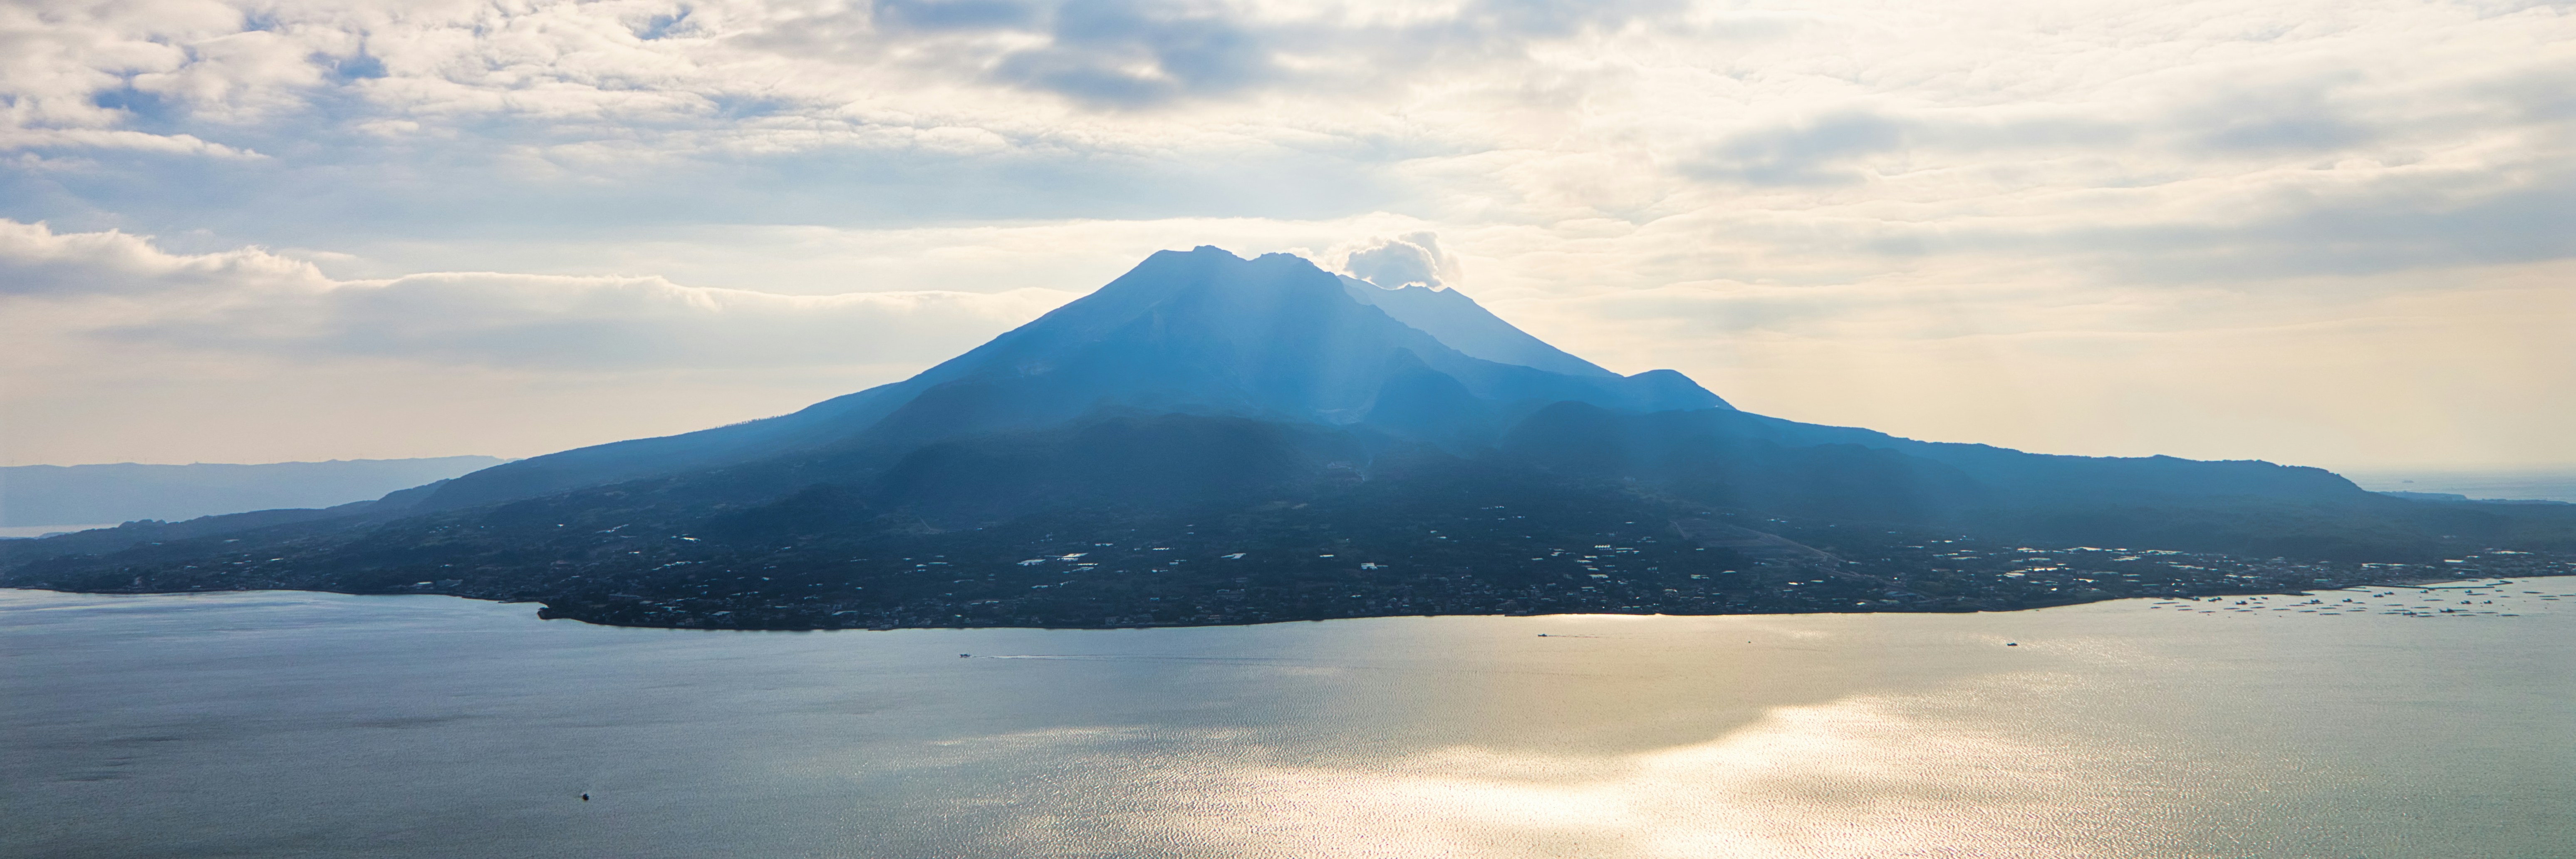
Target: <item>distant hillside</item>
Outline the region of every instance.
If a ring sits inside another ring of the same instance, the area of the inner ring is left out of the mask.
[[[109,523],[146,519],[173,520],[277,508],[320,508],[380,497],[392,491],[450,478],[506,462],[488,455],[427,458],[254,464],[153,465],[128,463],[63,466],[44,465],[0,467],[0,527]]]

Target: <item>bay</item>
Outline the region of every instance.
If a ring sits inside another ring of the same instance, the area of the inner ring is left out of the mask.
[[[2432,590],[2375,588],[2246,602],[2114,602],[2008,614],[1399,618],[1188,629],[746,633],[608,628],[534,618],[532,607],[452,599],[269,592],[131,597],[0,591],[0,856],[1642,856],[2564,857],[2576,823],[2576,579],[2534,579]]]

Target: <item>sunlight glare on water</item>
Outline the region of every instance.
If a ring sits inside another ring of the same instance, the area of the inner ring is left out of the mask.
[[[0,769],[6,855],[615,856],[782,855],[879,856],[2111,857],[2556,856],[2576,828],[2576,581],[2541,578],[2509,590],[2514,617],[2181,613],[2134,601],[2005,614],[1682,617],[1403,618],[1197,629],[720,633],[606,628],[535,620],[529,608],[450,599],[273,593],[123,597],[0,591]]]

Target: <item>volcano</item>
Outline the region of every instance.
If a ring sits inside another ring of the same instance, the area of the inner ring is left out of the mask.
[[[660,438],[592,446],[500,465],[375,501],[318,511],[267,511],[180,523],[146,522],[0,547],[0,583],[112,591],[297,587],[351,592],[430,592],[544,602],[549,616],[653,626],[796,628],[1202,624],[1427,613],[1979,610],[2117,597],[2242,592],[2458,571],[2463,554],[2576,548],[2576,509],[2433,504],[2368,493],[2329,471],[2252,461],[2067,457],[1910,439],[1744,413],[1677,371],[1620,375],[1549,346],[1454,291],[1408,285],[1394,290],[1324,271],[1301,257],[1272,254],[1247,260],[1213,247],[1157,253],[1103,288],[904,381],[817,403],[788,415]],[[2496,572],[2558,562],[2545,554],[2478,554]]]
[[[909,379],[826,401],[788,415],[676,436],[621,442],[528,459],[472,474],[440,488],[428,503],[436,507],[466,506],[651,475],[849,446],[900,447],[1001,431],[1037,429],[1110,412],[1242,417],[1259,421],[1383,432],[1406,438],[1492,438],[1514,417],[1556,402],[1578,402],[1626,412],[1727,408],[1725,402],[1674,371],[1663,370],[1622,377],[1543,344],[1456,293],[1417,286],[1391,291],[1324,272],[1302,258],[1277,253],[1246,261],[1215,247],[1161,253],[1095,292]]]

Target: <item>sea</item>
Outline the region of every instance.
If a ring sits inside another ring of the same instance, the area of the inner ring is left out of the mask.
[[[2537,500],[2576,503],[2576,468],[2467,471],[2354,471],[2343,475],[2365,490],[2458,494],[2470,499],[2489,500]]]
[[[614,628],[536,619],[533,606],[436,597],[264,592],[124,597],[0,589],[0,857],[2490,857],[2576,856],[2576,578],[2544,578],[2202,601],[2119,601],[2013,613],[1720,616],[1417,617],[1171,629],[726,632]]]

